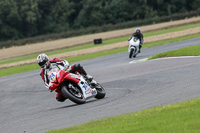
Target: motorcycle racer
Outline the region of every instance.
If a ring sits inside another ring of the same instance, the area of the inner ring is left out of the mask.
[[[50,89],[52,88],[51,85],[49,78],[49,73],[52,69],[55,70],[64,70],[72,73],[77,71],[78,72],[84,76],[86,78],[91,81],[91,83],[95,84],[95,82],[92,77],[93,76],[88,75],[81,65],[79,64],[74,64],[70,66],[68,62],[68,61],[57,58],[56,57],[50,60],[46,54],[43,53],[38,55],[37,60],[38,65],[42,68],[40,74],[40,75],[44,82],[46,88],[47,88],[52,91],[54,91]],[[56,89],[55,92],[57,93],[56,96],[56,100],[60,102],[64,102],[67,98],[68,97],[65,97],[59,89]]]
[[[142,34],[140,29],[138,27],[129,39],[128,41],[129,41],[133,38],[131,37],[135,37],[139,38],[140,42],[139,48],[139,52],[140,54],[140,50],[142,46],[143,42],[143,34]]]

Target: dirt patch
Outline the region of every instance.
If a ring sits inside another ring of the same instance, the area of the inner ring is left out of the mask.
[[[22,46],[17,46],[4,49],[0,49],[0,60],[16,57],[18,57],[32,54],[39,53],[56,50],[65,48],[79,45],[93,42],[93,39],[97,38],[101,38],[104,40],[112,38],[120,37],[128,35],[130,35],[134,32],[135,28],[135,27],[126,29],[120,30],[118,30],[101,33],[88,35],[75,37],[50,41],[39,43],[33,44],[29,44]],[[193,18],[176,21],[167,22],[158,24],[156,24],[145,26],[140,27],[142,31],[142,32],[146,32],[151,31],[162,29],[176,26],[181,25],[200,22],[200,17],[193,17]],[[147,40],[149,39],[144,39]],[[72,52],[75,53],[77,52]]]
[[[109,50],[125,47],[127,47],[127,51],[128,49],[128,41],[123,41],[118,43],[107,45],[95,47],[86,49],[74,51],[58,54],[49,56],[49,58],[55,58],[53,57],[64,58],[73,57],[78,55],[82,55],[86,54],[99,52]],[[185,30],[174,32],[164,34],[155,36],[148,37],[144,38],[144,46],[146,42],[147,43],[159,41],[169,39],[185,36],[191,35],[194,34],[200,34],[200,27],[196,27],[198,28],[193,28]],[[33,60],[27,60],[14,63],[7,64],[1,65],[0,64],[0,69],[11,67],[27,64],[29,64],[36,63],[36,59],[31,59]]]

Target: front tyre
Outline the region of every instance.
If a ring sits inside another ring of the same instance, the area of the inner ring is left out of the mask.
[[[97,96],[96,94],[95,98],[100,99],[104,98],[106,94],[106,93],[103,87],[98,83],[97,82],[95,89],[96,87],[97,92]]]
[[[62,86],[61,91],[64,95],[72,101],[78,104],[82,104],[85,103],[86,99],[85,99],[79,86],[75,84],[71,84],[70,82],[70,88],[68,83],[68,87],[66,86]]]
[[[133,52],[133,48],[131,48],[129,54],[129,58],[132,58]]]

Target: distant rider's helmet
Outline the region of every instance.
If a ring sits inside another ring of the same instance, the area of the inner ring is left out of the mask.
[[[138,35],[139,33],[140,35],[141,31],[140,29],[136,29],[135,31]]]
[[[43,54],[39,54],[37,58],[37,62],[40,67],[46,69],[48,69],[50,65],[50,62],[48,56],[46,54],[42,53]]]

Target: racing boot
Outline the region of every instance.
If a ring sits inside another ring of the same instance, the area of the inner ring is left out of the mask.
[[[86,76],[85,74],[86,80],[87,78],[90,82],[94,79],[93,78],[91,75],[87,74]]]
[[[56,96],[56,100],[59,102],[63,102],[68,98],[64,96],[61,92],[57,92]]]
[[[96,86],[97,84],[97,82],[93,79],[91,82],[92,87],[93,86]]]
[[[88,79],[93,87],[94,86],[98,83],[93,79],[93,77],[91,75],[87,74],[85,77],[87,78],[85,79]]]

